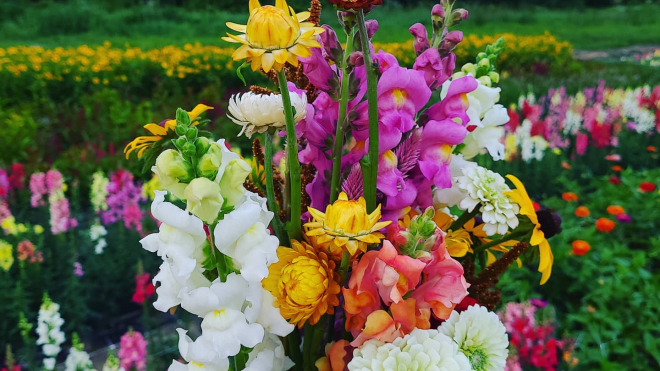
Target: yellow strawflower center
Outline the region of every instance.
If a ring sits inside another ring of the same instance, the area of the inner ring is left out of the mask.
[[[305,257],[300,257],[295,259],[283,269],[281,279],[278,286],[282,293],[294,304],[303,306],[317,303],[325,292],[328,286],[328,278],[325,271],[318,261]]]
[[[249,43],[253,46],[269,50],[288,48],[294,44],[300,33],[300,28],[298,20],[289,15],[285,10],[268,5],[256,9],[248,19],[246,37]]]

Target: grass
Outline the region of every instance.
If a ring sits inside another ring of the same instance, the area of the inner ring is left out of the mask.
[[[95,2],[75,1],[27,7],[12,16],[5,16],[0,25],[0,46],[35,44],[47,47],[84,45],[96,45],[108,40],[117,45],[128,44],[145,48],[158,47],[170,44],[180,45],[197,41],[207,44],[225,44],[219,39],[227,30],[224,23],[229,20],[240,22],[246,18],[246,14],[222,12],[216,9],[199,10],[145,5],[108,12]],[[647,4],[636,6],[616,7],[601,9],[570,9],[554,10],[530,7],[517,9],[494,5],[464,5],[470,12],[470,19],[458,27],[466,33],[482,35],[509,32],[524,35],[534,35],[548,31],[561,39],[569,41],[578,49],[603,49],[644,44],[660,44],[660,24],[657,20],[660,4]],[[379,19],[381,30],[374,39],[381,42],[399,42],[409,40],[408,27],[414,23],[430,24],[430,7],[403,8],[394,4],[376,8],[369,17]],[[323,14],[323,22],[338,27],[334,11],[327,5]]]

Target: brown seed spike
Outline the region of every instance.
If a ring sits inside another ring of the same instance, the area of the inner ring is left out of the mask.
[[[267,88],[255,85],[251,85],[250,87],[250,91],[255,94],[266,95],[277,94]]]
[[[313,0],[311,1],[310,12],[310,16],[307,21],[312,23],[316,26],[318,26],[320,22],[321,11],[322,7],[320,1],[318,0]]]
[[[253,142],[252,150],[253,152],[254,157],[256,158],[259,165],[264,166],[265,157],[264,152],[259,139],[255,138]]]
[[[265,198],[266,196],[259,188],[250,181],[248,180],[247,179],[244,183],[244,185],[245,189],[249,191],[257,194],[260,196]]]

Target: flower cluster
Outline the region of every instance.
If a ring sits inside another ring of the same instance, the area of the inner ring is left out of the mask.
[[[143,215],[138,202],[143,200],[140,183],[134,181],[133,176],[130,172],[123,170],[118,170],[110,175],[110,179],[106,187],[107,197],[104,203],[99,203],[103,224],[107,225],[122,220],[126,228],[135,230],[139,233],[142,233],[142,222]],[[105,210],[102,208],[105,204]]]
[[[130,370],[134,368],[138,371],[146,371],[147,342],[140,332],[130,330],[122,336],[120,340],[120,348],[118,354],[120,366],[125,370]]]
[[[570,356],[571,341],[559,340],[552,335],[555,331],[554,319],[552,315],[552,309],[542,300],[534,299],[524,303],[508,303],[503,311],[499,315],[509,335],[511,350],[507,359],[505,371],[520,371],[529,366],[546,371],[556,370],[562,357],[572,366],[576,366],[578,360]],[[565,352],[560,358],[557,353],[562,350]]]
[[[51,232],[55,235],[76,227],[78,223],[76,219],[70,216],[69,202],[64,193],[67,188],[62,175],[59,171],[53,169],[45,173],[33,173],[30,178],[31,202],[32,207],[45,206],[43,198],[47,196],[50,212],[50,220]]]
[[[628,132],[649,136],[660,132],[660,86],[652,87],[647,86],[634,89],[617,89],[607,88],[602,80],[596,88],[587,88],[573,96],[566,95],[565,88],[552,89],[543,97],[536,97],[532,94],[521,96],[517,105],[512,106],[509,110],[510,121],[505,125],[507,132],[505,140],[507,160],[519,157],[526,162],[543,159],[546,149],[569,149],[578,155],[584,155],[589,147],[604,148],[616,148],[619,144],[619,137]]]
[[[90,371],[94,370],[92,362],[88,353],[84,351],[84,344],[81,343],[76,333],[73,334],[72,346],[69,350],[69,353],[65,361],[65,371]]]
[[[38,335],[36,345],[42,345],[45,357],[43,361],[44,369],[48,371],[55,369],[56,358],[61,350],[61,345],[65,340],[65,335],[61,328],[64,322],[59,313],[59,305],[53,302],[47,294],[44,294],[43,301],[38,313],[38,319],[36,331]]]

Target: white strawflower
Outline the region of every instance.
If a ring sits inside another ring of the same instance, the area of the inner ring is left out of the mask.
[[[463,176],[457,177],[458,188],[466,192],[467,196],[460,202],[459,207],[471,213],[478,205],[485,225],[483,229],[486,234],[490,236],[496,234],[505,234],[509,227],[514,230],[518,225],[518,220],[516,215],[519,210],[519,206],[511,201],[503,192],[510,191],[510,189],[501,175],[480,166],[463,168]]]
[[[353,358],[348,365],[349,371],[374,371],[395,370],[418,371],[430,370],[437,371],[471,371],[470,363],[465,355],[460,352],[457,345],[450,338],[436,330],[426,330],[414,329],[411,333],[402,338],[398,338],[392,343],[384,343],[374,340],[370,340],[354,351]]]
[[[504,369],[508,353],[509,342],[505,327],[495,313],[489,311],[483,306],[470,306],[467,310],[460,313],[454,311],[449,318],[438,328],[439,332],[448,336],[457,344],[460,351],[467,356],[474,371],[499,371]]]
[[[238,135],[245,133],[249,139],[253,133],[262,133],[266,131],[270,128],[281,128],[286,125],[283,104],[281,95],[277,94],[266,95],[249,92],[239,95],[234,95],[230,98],[228,108],[229,112],[228,117],[236,124],[243,126],[242,132]],[[307,99],[305,94],[300,95],[291,91],[291,104],[295,110],[294,119],[296,123],[305,118],[306,114]]]

